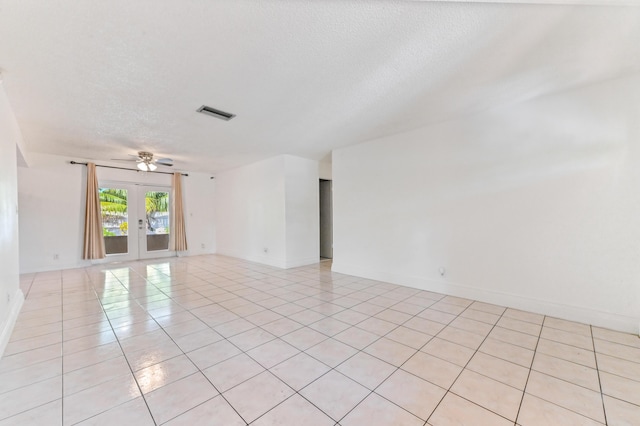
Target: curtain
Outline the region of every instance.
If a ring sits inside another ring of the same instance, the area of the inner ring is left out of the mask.
[[[98,181],[96,173],[96,167],[94,163],[87,163],[87,170],[86,204],[85,213],[84,242],[83,255],[82,259],[101,259],[105,257],[105,248],[102,224],[100,203],[98,189]]]
[[[170,218],[171,222],[170,227],[170,241],[169,250],[174,251],[187,251],[187,245],[184,215],[181,181],[182,177],[181,173],[174,173],[172,179],[172,188],[171,207]]]

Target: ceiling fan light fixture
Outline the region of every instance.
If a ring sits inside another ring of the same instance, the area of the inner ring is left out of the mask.
[[[137,167],[140,171],[149,172],[155,171],[158,167],[158,165],[169,167],[173,167],[173,160],[170,158],[162,158],[154,159],[153,153],[145,151],[139,151],[137,155],[129,154],[129,156],[134,158],[124,159],[111,159],[118,161],[136,161]]]
[[[142,171],[155,171],[157,168],[157,166],[151,163],[144,162],[140,162],[137,164],[137,168]]]

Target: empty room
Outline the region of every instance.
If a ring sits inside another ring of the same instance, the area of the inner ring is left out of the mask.
[[[640,425],[640,3],[634,0],[262,0],[0,1],[0,425],[204,425],[433,426]]]

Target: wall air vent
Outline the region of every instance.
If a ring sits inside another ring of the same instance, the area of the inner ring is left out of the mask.
[[[205,105],[204,105],[197,109],[197,113],[198,112],[212,116],[223,120],[228,121],[235,117],[236,115],[213,108]]]

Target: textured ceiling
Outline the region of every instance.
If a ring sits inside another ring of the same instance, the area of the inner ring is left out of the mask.
[[[122,157],[142,149],[175,159],[178,169],[213,172],[284,153],[320,159],[336,148],[562,90],[640,72],[640,7],[589,5],[368,0],[297,1],[293,0],[163,1],[126,1],[0,0],[0,63],[7,92],[29,151],[103,160]],[[229,123],[194,112],[203,103],[238,115]]]

